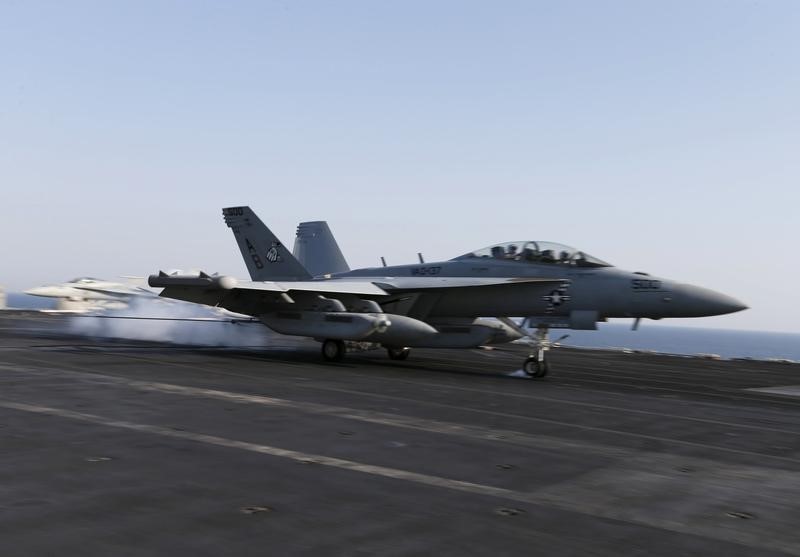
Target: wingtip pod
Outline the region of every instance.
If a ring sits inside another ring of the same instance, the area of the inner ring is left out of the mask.
[[[234,277],[228,276],[212,276],[202,272],[198,275],[168,275],[161,270],[158,275],[150,275],[148,278],[148,284],[152,287],[158,287],[162,288],[173,287],[206,287],[210,289],[231,290],[237,286],[237,281]]]

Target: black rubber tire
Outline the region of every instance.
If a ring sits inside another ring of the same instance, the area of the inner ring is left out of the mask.
[[[539,364],[539,373],[534,377],[542,378],[548,375],[550,367],[548,359],[544,358]]]
[[[343,360],[346,350],[344,341],[340,340],[326,339],[322,344],[321,352],[325,361],[334,362],[339,362]]]
[[[410,353],[410,348],[405,347],[401,348],[387,347],[387,352],[390,359],[395,360],[406,360]]]
[[[541,378],[546,376],[549,371],[549,364],[545,358],[541,362],[537,356],[529,356],[525,361],[523,365],[524,372],[529,376],[535,378]]]

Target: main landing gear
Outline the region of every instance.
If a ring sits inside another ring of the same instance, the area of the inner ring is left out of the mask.
[[[339,362],[344,359],[346,351],[346,346],[344,340],[327,339],[322,342],[321,352],[324,360],[330,362]],[[406,360],[410,353],[410,348],[406,347],[385,347],[387,351],[389,358],[393,360]]]
[[[331,339],[325,339],[322,344],[322,355],[325,360],[331,362],[338,362],[342,361],[345,355],[346,349],[344,341]]]
[[[393,360],[406,360],[410,353],[410,348],[406,347],[386,347],[389,358]]]

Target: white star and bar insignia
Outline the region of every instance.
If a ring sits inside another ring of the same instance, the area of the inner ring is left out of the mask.
[[[549,294],[542,297],[543,301],[549,302],[545,311],[547,313],[552,313],[555,308],[570,300],[571,296],[567,295],[567,286],[563,286],[550,292]]]

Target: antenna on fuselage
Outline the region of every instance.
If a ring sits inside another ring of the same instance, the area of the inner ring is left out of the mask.
[[[382,256],[381,255],[380,259],[383,267],[386,267],[387,265],[384,257]]]
[[[418,258],[420,263],[423,264],[425,263],[422,253],[418,253]]]

